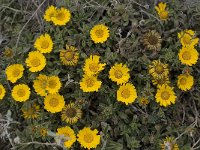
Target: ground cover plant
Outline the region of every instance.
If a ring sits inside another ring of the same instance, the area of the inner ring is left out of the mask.
[[[85,149],[110,150],[200,150],[200,145],[200,76],[199,47],[200,3],[196,0],[174,0],[162,1],[154,0],[150,1],[140,0],[45,0],[26,0],[1,0],[0,5],[0,15],[1,19],[0,26],[0,107],[0,149],[32,150],[71,149],[78,150]]]

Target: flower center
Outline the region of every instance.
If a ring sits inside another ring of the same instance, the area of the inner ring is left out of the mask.
[[[40,59],[39,58],[35,58],[30,61],[30,62],[33,68],[34,67],[38,67],[41,63],[40,64]]]
[[[41,48],[46,49],[49,47],[49,42],[45,40],[43,40],[43,42],[41,44]]]
[[[84,135],[84,141],[87,143],[91,143],[94,139],[93,135],[90,133],[86,133],[88,134]]]
[[[50,98],[49,105],[52,107],[57,107],[59,103],[58,99],[54,98],[52,98],[51,100]]]
[[[121,96],[126,99],[127,98],[129,98],[131,94],[129,90],[130,89],[125,89],[121,92]]]
[[[24,97],[26,93],[24,89],[20,89],[17,91],[17,95],[20,97]]]
[[[117,79],[120,79],[123,75],[123,73],[119,70],[115,70],[114,74]]]
[[[185,60],[190,60],[191,59],[191,55],[189,51],[185,51],[184,53],[183,51],[182,58]]]
[[[152,45],[157,45],[158,41],[158,38],[156,36],[152,35],[150,35],[148,39],[149,44]]]
[[[74,59],[75,53],[70,51],[66,51],[65,54],[65,59],[68,61],[72,61]]]
[[[49,88],[54,89],[56,87],[57,83],[55,80],[52,80],[48,81],[48,86]]]
[[[163,66],[158,64],[155,68],[156,73],[161,74],[164,72],[164,67]]]
[[[93,87],[94,85],[94,80],[92,79],[87,79],[86,81],[87,87]]]
[[[184,85],[187,83],[187,79],[185,78],[181,78],[180,81],[181,84]]]
[[[91,63],[93,64],[89,64],[89,68],[91,71],[96,73],[96,71],[97,73],[99,69],[99,65],[96,63]]]
[[[161,93],[161,98],[165,100],[168,100],[170,96],[169,92],[165,91]]]
[[[95,31],[95,35],[99,38],[102,38],[104,34],[104,33],[102,29],[99,29]]]
[[[3,93],[1,87],[0,89],[0,95]]]
[[[27,114],[30,115],[34,115],[34,114],[36,110],[34,108],[30,108],[27,110]]]
[[[58,20],[63,21],[65,18],[65,14],[61,12],[57,13],[56,17]]]
[[[183,38],[183,42],[186,44],[190,44],[191,42],[191,36],[190,35],[186,33],[187,34],[184,34]]]
[[[13,77],[18,77],[20,75],[20,71],[17,67],[15,70],[14,69],[12,73]]]
[[[66,116],[70,118],[74,118],[75,117],[77,113],[75,108],[70,108],[66,109]]]

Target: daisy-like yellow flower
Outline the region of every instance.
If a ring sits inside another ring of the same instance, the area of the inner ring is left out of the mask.
[[[165,84],[165,85],[158,86],[157,92],[155,98],[156,98],[156,102],[160,104],[160,106],[162,106],[166,107],[170,105],[175,103],[176,99],[176,96],[174,90],[173,92],[173,88]]]
[[[109,73],[109,77],[112,81],[117,82],[118,86],[120,84],[127,83],[129,80],[130,76],[129,71],[130,71],[128,67],[124,64],[124,66],[122,63],[118,64],[117,63],[110,69]]]
[[[7,77],[7,81],[8,80],[13,83],[16,83],[18,79],[20,79],[21,78],[23,74],[24,68],[22,64],[15,64],[8,66],[5,71]]]
[[[52,17],[55,16],[56,11],[56,7],[55,7],[51,5],[52,6],[49,6],[46,10],[44,15],[44,19],[48,22],[52,21]]]
[[[91,29],[90,34],[91,39],[93,40],[95,44],[100,43],[104,43],[106,40],[107,42],[107,40],[110,35],[108,27],[102,24],[98,24],[100,25],[96,25]]]
[[[174,141],[174,137],[166,137],[163,141],[161,144],[160,142],[161,150],[179,150],[179,148],[178,144]]]
[[[3,85],[1,83],[0,85],[0,99],[1,101],[4,97],[6,93],[6,91]]]
[[[148,50],[159,51],[161,48],[161,43],[162,41],[161,36],[157,31],[153,30],[150,31],[144,34],[143,39],[143,41],[142,39],[144,45]]]
[[[199,38],[196,38],[195,33],[193,30],[185,30],[183,31],[179,33],[178,32],[178,37],[183,47],[184,46],[185,47],[190,46],[194,46],[198,44],[199,40]]]
[[[100,135],[98,135],[98,131],[96,129],[92,130],[88,127],[83,128],[82,131],[81,129],[77,135],[77,140],[81,145],[81,146],[90,150],[92,148],[96,148],[99,143],[100,145]]]
[[[33,72],[37,72],[43,70],[46,65],[46,59],[43,54],[38,51],[31,51],[33,52],[29,52],[28,57],[26,60],[26,63],[29,68],[30,71]]]
[[[137,97],[137,93],[134,85],[130,83],[126,83],[126,84],[121,85],[117,91],[117,100],[126,104],[127,105],[133,103]]]
[[[74,66],[78,63],[79,55],[78,49],[73,46],[70,46],[66,45],[66,50],[62,49],[61,51],[60,49],[60,58],[62,63],[67,66]]]
[[[148,105],[149,104],[149,100],[147,98],[143,97],[141,97],[139,101],[139,103],[143,105],[144,106]]]
[[[36,77],[36,78],[33,82],[33,86],[36,93],[41,96],[46,96],[47,94],[47,89],[46,91],[48,77],[45,75],[41,74],[40,73],[38,77]]]
[[[102,82],[98,80],[96,76],[92,76],[84,75],[81,82],[79,83],[80,85],[80,89],[84,90],[82,91],[85,92],[92,92],[96,91],[97,92],[101,86]]]
[[[17,84],[19,85],[15,85],[12,90],[12,96],[14,100],[21,102],[27,101],[29,99],[31,92],[30,93],[30,88],[25,84]]]
[[[150,66],[149,64],[149,74],[150,74],[155,78],[161,78],[165,76],[167,77],[169,73],[168,66],[168,64],[164,64],[159,61],[161,60],[154,60]]]
[[[83,70],[85,73],[85,74],[90,75],[95,75],[99,73],[99,72],[103,70],[106,64],[105,63],[101,63],[99,62],[100,56],[94,55],[90,55],[90,57],[85,60],[85,64]]]
[[[49,94],[45,97],[44,102],[44,108],[48,111],[52,113],[56,113],[62,111],[62,108],[63,110],[65,104],[64,97],[61,95],[57,93],[55,94]]]
[[[82,116],[82,112],[81,109],[80,109],[73,103],[71,103],[67,105],[66,104],[61,113],[61,117],[62,121],[66,121],[68,123],[73,124],[77,122],[81,117]]]
[[[177,84],[178,88],[184,91],[190,90],[192,87],[194,83],[194,79],[193,76],[192,76],[188,74],[182,74],[178,76],[178,79]]]
[[[23,116],[25,119],[35,119],[39,117],[40,106],[35,103],[30,106],[25,108],[22,108]]]
[[[53,42],[50,35],[46,33],[44,34],[39,36],[36,40],[34,44],[34,47],[39,51],[42,53],[50,53],[53,49]]]
[[[163,76],[159,78],[153,78],[152,81],[153,85],[157,85],[158,87],[158,85],[169,84],[170,83],[169,78],[168,76]]]
[[[47,83],[46,90],[51,94],[59,92],[59,91],[61,87],[61,82],[58,76],[50,76],[49,78],[48,76]]]
[[[169,13],[166,9],[166,3],[162,2],[160,2],[157,7],[156,5],[155,8],[160,18],[160,20],[164,20],[163,21],[168,19],[169,17]]]
[[[179,61],[180,59],[181,63],[186,65],[191,66],[197,63],[198,58],[199,54],[197,50],[192,46],[188,46],[190,47],[182,47],[182,48],[179,52],[178,57],[179,55]]]
[[[62,127],[57,129],[57,133],[56,134],[60,136],[62,136],[64,143],[64,147],[67,148],[71,148],[71,147],[76,140],[76,136],[74,132],[74,130],[67,126],[66,127]]]
[[[61,7],[61,8],[56,10],[55,14],[52,18],[51,16],[51,19],[55,25],[59,25],[60,26],[65,25],[70,21],[71,15],[70,11],[68,9]]]
[[[39,129],[39,133],[42,137],[46,137],[47,135],[47,128],[42,127],[40,128]]]

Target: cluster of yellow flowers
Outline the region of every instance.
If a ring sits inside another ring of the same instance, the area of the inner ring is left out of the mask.
[[[160,104],[160,106],[164,106],[165,107],[175,103],[176,98],[175,93],[173,90],[173,87],[171,87],[167,84],[169,84],[169,79],[168,75],[169,75],[168,65],[166,64],[161,63],[160,60],[154,60],[150,66],[149,64],[149,73],[152,75],[153,79],[152,81],[154,85],[157,85],[157,92],[155,98],[156,98],[156,102]]]
[[[100,57],[96,55],[91,55],[90,57],[85,60],[85,63],[83,68],[84,74],[81,82],[80,83],[80,88],[85,92],[91,92],[98,91],[101,86],[102,82],[97,79],[97,77],[99,73],[99,72],[103,70],[106,64],[104,63],[100,63],[99,60],[100,62]]]
[[[61,120],[66,122],[70,124],[76,123],[82,116],[82,112],[80,108],[75,104],[70,102],[70,103],[65,105],[65,101],[64,97],[58,93],[62,86],[59,76],[51,75],[39,74],[33,82],[33,87],[36,93],[44,98],[44,109],[52,113],[56,113],[61,112]],[[36,50],[29,52],[25,62],[30,72],[39,72],[43,70],[47,64],[45,54],[51,53],[53,49],[53,42],[51,36],[46,33],[41,35],[35,40],[34,47]],[[83,79],[83,86],[81,86],[85,92],[92,91],[96,91],[101,86],[101,82],[97,80],[97,75],[100,71],[104,69],[105,64],[99,63],[100,56],[93,55],[89,58],[85,63],[84,71],[86,74]],[[71,15],[68,9],[62,8],[58,9],[51,5],[46,11],[44,17],[46,21],[52,21],[56,25],[65,25],[70,19]],[[96,129],[93,131],[89,128],[85,128],[79,131],[77,139],[82,146],[89,149],[94,148],[100,143],[100,135],[97,135],[98,131]],[[79,53],[76,47],[66,45],[66,49],[60,50],[60,59],[63,65],[73,66],[77,64],[79,57]],[[11,95],[12,95],[13,99],[20,102],[24,102],[30,99],[31,92],[31,88],[26,84],[22,83],[18,83],[13,87]],[[22,78],[25,70],[24,66],[21,64],[12,64],[7,67],[5,71],[7,79],[10,83],[15,83]],[[103,25],[96,25],[91,31],[91,37],[94,42],[97,43],[105,42],[109,36],[109,31],[107,27]],[[34,102],[27,107],[22,107],[21,109],[23,113],[24,118],[29,119],[36,119],[40,114],[40,106]],[[66,140],[64,145],[68,148],[76,141],[76,137],[73,130],[69,127],[58,128],[58,134],[64,134],[68,139]],[[6,93],[6,91],[2,84],[0,84],[0,99],[3,99]],[[99,83],[96,87],[95,83]],[[99,68],[96,70],[94,69]],[[84,83],[86,86],[85,88]]]
[[[82,117],[82,110],[74,103],[65,104],[64,96],[59,94],[62,84],[62,83],[59,77],[54,75],[47,75],[40,73],[33,82],[34,91],[40,96],[44,97],[44,109],[51,113],[56,113],[61,112],[61,120],[71,124],[75,123]],[[149,73],[152,77],[152,83],[157,86],[157,91],[155,96],[156,102],[165,107],[175,103],[176,99],[176,95],[173,89],[170,85],[168,64],[163,63],[159,60],[153,60],[149,67]],[[126,104],[127,105],[133,103],[138,96],[135,86],[130,81],[131,76],[130,71],[126,64],[116,63],[109,69],[109,78],[119,86],[119,87],[116,93],[117,100]],[[47,64],[45,55],[51,53],[53,49],[53,40],[49,34],[46,33],[41,35],[35,40],[34,47],[36,50],[29,52],[25,62],[26,65],[31,73],[39,72],[43,70]],[[84,92],[98,92],[103,82],[98,79],[98,75],[105,69],[106,63],[101,63],[99,55],[90,55],[85,61],[83,69],[84,74],[80,82],[80,89]],[[195,32],[191,30],[186,30],[178,33],[178,37],[182,45],[178,55],[180,62],[185,65],[191,66],[197,63],[198,57],[199,55],[195,47],[198,43],[199,39],[195,36]],[[53,24],[61,26],[65,25],[70,21],[71,15],[70,11],[65,8],[58,8],[51,6],[45,11],[44,18],[47,22],[53,22]],[[95,148],[100,142],[100,135],[97,135],[98,131],[86,127],[77,133],[77,140],[83,147],[88,149]],[[74,66],[78,63],[79,57],[79,53],[77,47],[66,45],[66,49],[60,49],[60,59],[63,65]],[[102,24],[98,24],[93,27],[90,32],[90,37],[94,43],[105,43],[110,35],[108,27]],[[22,83],[18,83],[13,87],[11,95],[15,101],[24,102],[30,99],[31,89],[27,84]],[[5,71],[7,80],[14,84],[20,80],[23,76],[25,69],[22,64],[12,64],[7,67]],[[65,127],[57,128],[57,135],[64,135],[66,139],[64,143],[65,147],[70,148],[76,140],[76,136],[74,130],[67,126]],[[178,88],[184,91],[190,90],[194,83],[194,78],[188,72],[178,75],[177,84]],[[22,108],[24,118],[31,119],[36,119],[39,115],[40,106],[34,103],[28,108]],[[169,13],[166,9],[166,3],[160,3],[155,8],[158,13],[161,20],[167,20]],[[0,101],[4,98],[6,91],[2,84],[0,84]],[[173,138],[166,138],[164,143],[173,143]],[[147,36],[153,33],[158,36],[159,41],[161,41],[159,34],[154,31],[145,35]],[[160,49],[161,45],[160,43],[157,47],[150,47],[150,49]],[[174,149],[178,149],[178,145],[174,143]],[[142,99],[143,103],[148,103],[148,100]],[[162,145],[164,148],[165,144]]]
[[[94,148],[98,147],[97,146],[100,142],[100,135],[98,135],[98,131],[96,129],[92,130],[90,130],[92,129],[88,127],[84,127],[82,130],[81,129],[77,135],[77,139],[74,131],[74,130],[68,126],[64,127],[62,127],[57,129],[57,133],[58,137],[60,134],[64,140],[64,145],[66,148],[70,148],[76,140],[82,145],[82,147],[89,149]]]
[[[124,64],[120,63],[120,64],[117,63],[113,66],[112,66],[109,72],[109,77],[112,81],[117,83],[117,85],[120,85],[119,89],[117,91],[117,100],[122,102],[126,104],[127,105],[133,103],[137,97],[137,93],[135,87],[132,83],[129,82],[130,77],[129,68]]]

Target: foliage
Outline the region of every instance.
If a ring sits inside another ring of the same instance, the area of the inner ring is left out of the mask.
[[[101,150],[135,150],[139,149],[146,150],[153,150],[161,148],[159,144],[166,136],[173,136],[181,149],[185,150],[198,148],[200,144],[200,117],[199,113],[200,107],[200,61],[190,67],[183,65],[178,58],[178,53],[181,48],[181,44],[178,38],[177,34],[186,29],[191,29],[195,31],[197,36],[199,36],[200,8],[198,1],[180,0],[167,1],[167,8],[169,11],[169,19],[166,21],[161,21],[154,7],[157,5],[158,1],[132,0],[66,0],[58,1],[54,0],[34,1],[29,0],[25,1],[21,0],[1,0],[0,5],[0,54],[1,58],[0,63],[0,82],[6,89],[6,96],[0,102],[0,135],[5,144],[3,148],[24,149],[28,150],[37,149],[63,149],[62,140],[55,135],[56,129],[67,125],[74,129],[76,134],[85,127],[90,127],[98,130],[101,137],[101,142],[96,149]],[[65,104],[73,102],[80,106],[83,112],[82,118],[76,123],[71,125],[61,120],[60,113],[51,114],[44,109],[43,98],[35,93],[33,86],[33,82],[40,73],[47,75],[57,76],[61,79],[62,85],[60,92],[65,98]],[[177,97],[175,104],[167,107],[163,107],[156,103],[155,98],[157,87],[151,83],[152,78],[148,71],[148,67],[152,61],[158,59],[167,64],[168,64],[170,85],[174,87],[174,91]],[[109,70],[116,63],[125,63],[130,70],[130,77],[129,81],[135,85],[138,97],[134,103],[127,105],[117,101],[116,92],[120,87],[109,79]],[[28,57],[28,52],[34,50],[34,41],[43,33],[50,34],[54,44],[53,51],[45,55],[47,62],[46,68],[39,72],[29,72],[24,60]],[[82,79],[84,62],[92,54],[99,55],[102,63],[106,63],[105,69],[99,73],[98,78],[103,82],[98,92],[84,93],[80,88],[79,83]],[[25,102],[18,102],[14,101],[11,95],[11,91],[15,84],[9,82],[6,77],[5,70],[8,66],[17,63],[23,64],[25,71],[23,76],[18,83],[26,83],[31,89],[31,96],[29,100]],[[43,16],[45,11],[49,5],[68,8],[72,14],[70,22],[63,26],[56,26],[51,23],[44,21]],[[66,44],[77,48],[80,54],[77,66],[64,66],[61,62],[59,56],[60,50],[65,48]],[[142,41],[145,33],[151,30],[155,30],[161,35],[162,43],[160,51],[150,51],[146,49]],[[91,39],[89,31],[97,24],[104,24],[110,29],[110,37],[102,44],[95,44]],[[190,90],[185,92],[180,90],[177,86],[177,76],[187,71],[194,76],[194,86]],[[24,119],[21,108],[28,107],[35,102],[40,105],[40,116],[36,119]],[[141,96],[147,98],[149,102],[146,106],[140,103]],[[76,142],[71,149],[80,149],[80,145]],[[5,53],[7,49],[11,50],[9,56]],[[48,133],[40,132],[46,129]],[[199,45],[195,48],[199,51]]]

